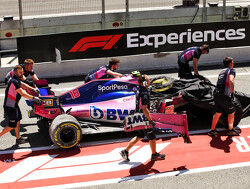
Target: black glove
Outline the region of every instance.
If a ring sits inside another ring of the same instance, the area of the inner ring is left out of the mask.
[[[31,81],[27,79],[26,78],[23,82],[29,85],[30,86],[34,86],[34,85],[33,81]]]
[[[230,97],[233,102],[235,95],[234,97],[234,93],[231,93]]]
[[[40,92],[38,88],[33,88],[33,90],[38,96],[40,93]]]
[[[150,122],[149,120],[149,125],[153,127],[156,125],[154,121],[152,119]]]
[[[42,99],[38,97],[33,97],[34,102],[37,104],[41,104],[42,103]]]
[[[194,74],[194,75],[195,78],[199,78],[200,80],[204,80],[207,79],[203,76],[198,74]]]

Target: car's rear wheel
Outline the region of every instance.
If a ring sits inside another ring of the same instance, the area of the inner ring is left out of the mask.
[[[54,119],[51,124],[49,130],[50,137],[53,143],[57,146],[61,148],[71,148],[75,146],[81,141],[82,135],[82,131],[79,123],[76,119],[76,118],[70,115],[66,114],[61,114]]]

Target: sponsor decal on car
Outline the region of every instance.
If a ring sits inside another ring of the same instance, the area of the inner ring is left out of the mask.
[[[106,109],[104,110],[99,108],[95,106],[90,106],[89,116],[94,119],[98,119],[115,120],[119,120],[123,121],[125,118],[125,117],[134,112],[134,110],[122,109]]]
[[[53,99],[43,99],[43,104],[45,107],[52,106],[53,106]]]
[[[127,85],[123,85],[113,84],[111,85],[104,86],[102,85],[98,85],[98,90],[102,92],[106,91],[117,90],[127,90],[128,88],[128,86]]]
[[[144,114],[136,114],[132,116],[128,116],[126,120],[127,126],[130,127],[132,125],[136,125],[147,124],[145,123],[149,121],[148,120]]]
[[[128,98],[123,98],[123,102],[127,102],[134,101],[135,100],[135,96],[132,96]]]

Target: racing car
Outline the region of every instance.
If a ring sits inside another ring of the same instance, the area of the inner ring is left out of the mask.
[[[29,118],[36,117],[45,120],[49,123],[49,134],[52,141],[55,145],[61,148],[71,148],[77,145],[81,140],[83,134],[100,133],[106,132],[123,131],[128,132],[140,129],[150,128],[148,122],[143,114],[135,114],[136,104],[136,94],[138,86],[138,78],[134,75],[130,74],[120,78],[104,79],[93,80],[56,97],[50,90],[46,82],[39,82],[36,87],[40,89],[42,104],[37,104],[32,100],[26,100],[27,104],[33,108],[29,112]],[[189,143],[191,142],[188,132],[187,118],[185,113],[175,114],[173,110],[172,100],[163,98],[152,98],[150,106],[150,110],[152,118],[156,123],[154,129],[164,132],[175,132],[184,138],[184,142]],[[44,88],[42,83],[44,83]]]

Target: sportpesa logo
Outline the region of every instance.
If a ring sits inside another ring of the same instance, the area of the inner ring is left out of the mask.
[[[113,85],[101,86],[103,85],[98,85],[98,90],[104,92],[105,91],[120,90],[126,90],[129,88],[127,87],[129,86],[125,85],[111,84]]]
[[[154,46],[154,48],[158,48],[161,45],[163,45],[167,43],[170,44],[179,44],[197,42],[221,41],[230,40],[240,40],[245,38],[246,37],[245,32],[245,28],[240,28],[236,30],[234,29],[227,29],[229,30],[222,29],[215,31],[211,30],[199,31],[194,31],[193,33],[191,29],[189,29],[185,32],[183,32],[179,34],[177,33],[161,34],[141,35],[138,33],[133,33],[127,34],[127,47],[130,48],[139,47],[150,46]]]

